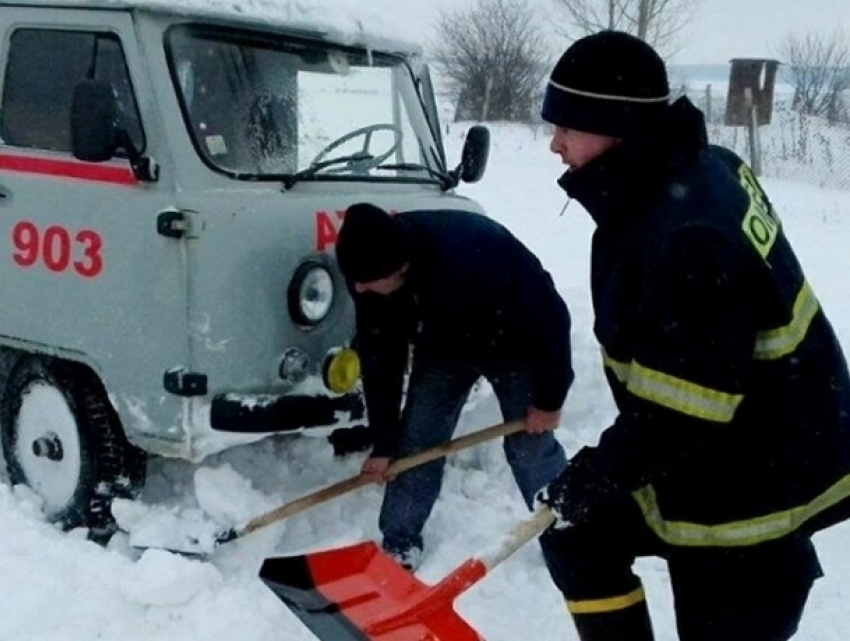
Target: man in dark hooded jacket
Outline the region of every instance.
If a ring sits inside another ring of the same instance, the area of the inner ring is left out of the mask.
[[[558,183],[590,213],[597,225],[592,241],[591,288],[603,365],[619,413],[594,446],[578,450],[563,473],[536,497],[554,511],[558,522],[541,539],[553,581],[563,593],[582,641],[650,641],[653,636],[641,582],[631,569],[636,556],[653,555],[667,559],[680,641],[782,641],[794,635],[813,581],[823,574],[810,538],[813,533],[850,515],[850,383],[845,358],[825,314],[804,275],[770,201],[749,167],[731,151],[708,144],[703,115],[685,97],[670,103],[665,63],[647,43],[621,32],[605,31],[580,39],[568,48],[552,71],[541,116],[556,127],[550,148],[570,167]]]
[[[361,357],[365,400],[375,444],[361,471],[377,482],[385,480],[390,461],[440,444],[451,438],[467,396],[480,376],[491,383],[505,421],[524,419],[526,430],[505,437],[504,451],[524,500],[530,507],[536,492],[554,478],[566,465],[565,453],[552,432],[558,425],[562,406],[573,377],[569,342],[570,320],[567,307],[540,261],[507,229],[483,215],[461,211],[411,211],[392,215],[369,202],[348,207],[337,241],[336,258],[355,302],[358,353]],[[444,461],[438,460],[399,475],[387,484],[379,521],[385,550],[407,568],[415,571],[424,550],[422,531],[440,491]],[[402,410],[403,384],[411,347],[413,359]]]

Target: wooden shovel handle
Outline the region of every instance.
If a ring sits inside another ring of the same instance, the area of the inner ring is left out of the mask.
[[[479,558],[488,572],[505,560],[529,541],[539,536],[555,522],[555,517],[548,507],[539,506],[529,518],[516,525],[497,548],[488,553],[482,554]]]
[[[388,468],[387,473],[390,479],[400,473],[456,452],[493,439],[515,433],[524,429],[524,421],[516,420],[492,426],[452,440],[410,456],[395,460]],[[366,478],[359,474],[338,482],[285,504],[250,520],[243,528],[234,532],[227,540],[239,537],[271,524],[369,484]]]
[[[438,445],[423,451],[394,461],[387,470],[387,474],[391,478],[401,473],[437,459],[442,458],[452,453],[463,450],[481,443],[518,432],[524,429],[524,421],[517,420],[488,427]]]

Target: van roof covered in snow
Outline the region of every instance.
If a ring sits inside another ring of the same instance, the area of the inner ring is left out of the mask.
[[[397,37],[375,9],[367,9],[342,0],[0,0],[0,6],[27,6],[147,12],[175,15],[260,29],[292,33],[375,50],[416,55],[421,54],[421,46]]]

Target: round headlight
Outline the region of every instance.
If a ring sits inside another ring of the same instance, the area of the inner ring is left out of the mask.
[[[288,301],[290,314],[295,322],[302,325],[315,325],[322,321],[328,314],[333,304],[335,290],[332,276],[326,267],[317,263],[306,263],[299,267],[290,283]]]

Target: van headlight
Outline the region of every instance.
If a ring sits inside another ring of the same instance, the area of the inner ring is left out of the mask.
[[[301,325],[312,326],[316,325],[326,318],[332,306],[335,294],[335,289],[333,279],[328,269],[319,263],[310,262],[301,265],[296,271],[288,289],[288,302],[289,312],[294,321]]]

